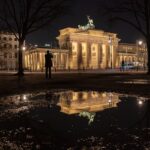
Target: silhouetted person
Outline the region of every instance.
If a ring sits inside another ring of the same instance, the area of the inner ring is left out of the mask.
[[[46,55],[45,53],[45,72],[46,78],[51,78],[51,74],[52,60],[53,56],[48,50]]]
[[[121,65],[121,69],[123,72],[125,68],[123,67],[125,67],[125,63],[124,60],[122,60]]]

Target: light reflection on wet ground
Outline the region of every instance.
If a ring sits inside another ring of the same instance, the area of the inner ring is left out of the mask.
[[[142,128],[142,133],[150,134],[150,131],[146,127],[147,117],[142,120],[147,110],[147,106],[148,98],[143,97],[139,97],[135,95],[125,95],[117,93],[110,92],[88,91],[62,91],[51,91],[27,94],[17,95],[6,97],[0,99],[0,138],[1,136],[0,144],[0,148],[4,148],[7,149],[11,148],[18,149],[24,148],[25,149],[56,149],[60,148],[65,149],[70,147],[70,149],[77,149],[76,146],[80,145],[80,147],[86,146],[88,147],[93,145],[87,145],[91,143],[96,146],[101,147],[105,147],[102,149],[108,149],[112,148],[111,145],[115,145],[113,139],[119,140],[117,141],[115,149],[124,149],[121,142],[124,142],[125,149],[129,144],[126,140],[128,139],[131,143],[135,142],[134,146],[132,145],[135,148],[142,145],[138,145],[138,139],[147,142],[147,144],[143,143],[142,149],[146,148],[150,146],[150,141],[149,143],[144,138],[143,140],[138,130],[131,134],[127,129],[132,127],[136,127],[140,125]],[[116,138],[119,133],[120,138],[126,136],[125,141],[118,141],[121,140]],[[110,138],[115,137],[114,139]]]
[[[143,80],[145,79],[133,79],[135,80],[123,81],[124,82],[120,81],[119,83],[130,84],[150,84],[150,80],[145,80],[147,79]]]

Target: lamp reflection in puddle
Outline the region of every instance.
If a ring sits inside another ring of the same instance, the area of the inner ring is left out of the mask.
[[[110,91],[110,93],[108,93],[108,102],[110,106],[112,103],[112,99],[113,95]]]
[[[139,97],[138,101],[138,105],[142,106],[144,104],[145,100],[145,98],[141,97]]]
[[[23,100],[27,100],[27,96],[25,95],[23,95]]]
[[[108,103],[111,104],[112,102],[111,98],[110,100],[109,98]]]
[[[139,105],[143,105],[143,101],[139,100],[138,103]]]

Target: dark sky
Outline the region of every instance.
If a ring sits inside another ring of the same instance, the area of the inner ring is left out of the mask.
[[[74,0],[71,4],[71,12],[67,13],[69,14],[58,19],[52,24],[47,25],[47,26],[40,30],[36,32],[35,32],[29,36],[28,37],[28,42],[36,44],[39,44],[50,43],[55,40],[56,36],[60,35],[59,34],[59,30],[66,27],[77,27],[80,23],[80,25],[84,25],[88,23],[87,22],[86,15],[89,15],[94,21],[94,23],[96,27],[96,29],[98,29],[110,32],[114,32],[118,34],[119,38],[121,38],[121,42],[127,42],[132,43],[137,42],[135,41],[142,38],[142,37],[135,29],[128,25],[124,23],[119,22],[115,23],[111,23],[108,21],[108,17],[103,15],[100,8],[103,4],[103,0]],[[111,2],[111,0],[110,0],[110,4]]]

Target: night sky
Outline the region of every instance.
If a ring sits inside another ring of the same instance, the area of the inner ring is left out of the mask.
[[[113,23],[109,22],[108,16],[104,16],[100,7],[103,5],[103,0],[73,0],[75,1],[71,2],[71,6],[70,10],[67,15],[61,17],[51,24],[48,25],[42,29],[28,36],[28,42],[31,43],[41,45],[45,43],[50,43],[54,41],[55,39],[59,34],[59,30],[68,27],[77,27],[80,23],[80,25],[84,25],[87,24],[87,20],[86,16],[89,15],[94,21],[94,23],[96,27],[96,29],[105,30],[103,31],[113,32],[117,33],[122,42],[136,43],[136,40],[142,39],[142,36],[133,28],[127,24],[120,22]],[[112,2],[111,0],[109,1]]]

